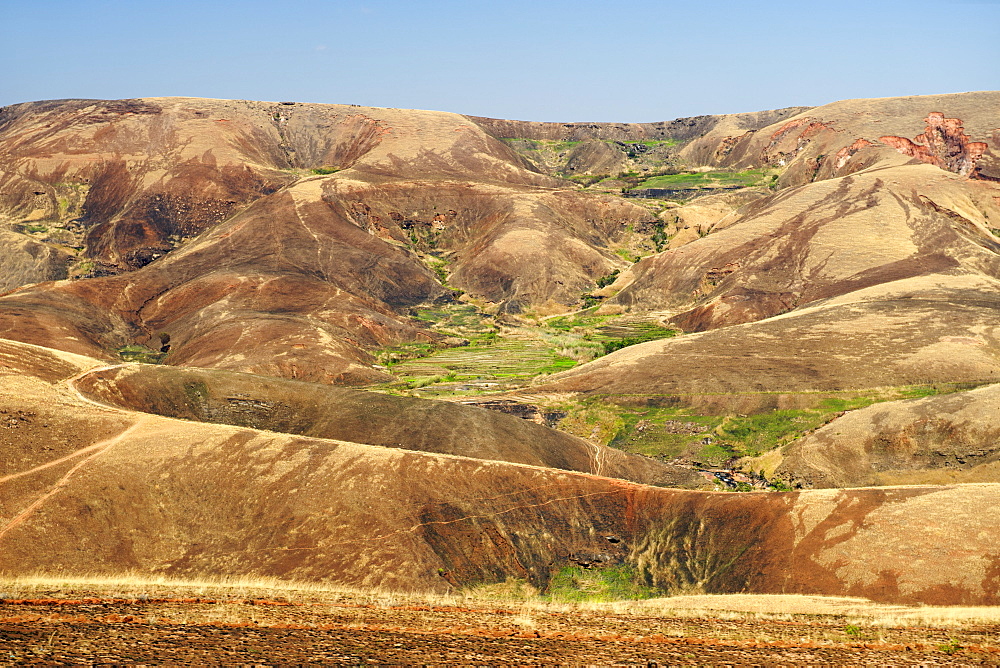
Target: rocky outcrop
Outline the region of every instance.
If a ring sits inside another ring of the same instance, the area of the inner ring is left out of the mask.
[[[893,136],[881,136],[879,140],[895,148],[900,153],[964,176],[976,177],[977,162],[989,147],[986,142],[975,142],[965,133],[962,120],[958,118],[946,118],[942,112],[931,112],[925,120],[927,124],[924,131],[912,141],[903,137]]]

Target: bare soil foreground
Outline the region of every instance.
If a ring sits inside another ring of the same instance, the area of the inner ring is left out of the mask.
[[[621,665],[645,664],[872,665],[992,665],[1000,661],[997,611],[986,608],[915,608],[875,605],[863,599],[795,596],[693,596],[617,603],[568,605],[534,600],[506,601],[464,596],[424,598],[400,595],[236,587],[47,585],[27,587],[15,583],[0,601],[0,660],[4,665],[155,664],[227,664],[280,665],[310,663],[337,664],[558,664]]]

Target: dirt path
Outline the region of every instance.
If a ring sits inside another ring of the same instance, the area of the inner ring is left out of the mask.
[[[57,482],[43,492],[27,507],[0,527],[0,541],[4,538],[6,534],[23,522],[49,499],[65,488],[77,471],[121,441],[133,432],[145,424],[145,419],[140,420],[114,436],[77,451],[67,456],[39,466],[30,470],[10,475],[0,479],[0,483],[24,475],[28,475],[85,454],[86,456],[69,469]]]

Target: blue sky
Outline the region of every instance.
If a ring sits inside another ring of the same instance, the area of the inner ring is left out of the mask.
[[[841,99],[1000,89],[1000,0],[789,2],[662,1],[518,0],[486,2],[371,0],[172,1],[0,0],[0,105],[39,99],[186,96],[335,103],[441,110],[496,117],[546,121],[654,121],[701,114],[749,111],[796,105],[817,105]]]

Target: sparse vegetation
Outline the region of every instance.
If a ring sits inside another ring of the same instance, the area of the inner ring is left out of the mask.
[[[642,600],[662,595],[662,593],[643,583],[632,566],[625,565],[586,568],[579,566],[568,566],[561,569],[551,580],[543,599],[556,603],[600,603],[625,600]]]
[[[589,398],[577,409],[566,408],[569,416],[558,427],[571,433],[588,437],[575,415],[590,415],[592,424],[598,415],[605,425],[590,424],[591,433],[605,435],[599,441],[623,450],[666,460],[680,458],[705,465],[718,466],[742,457],[756,457],[785,445],[811,432],[847,411],[865,407],[878,402],[914,398],[971,389],[975,384],[939,384],[919,386],[907,386],[836,395],[819,393],[800,395],[811,398],[812,407],[797,409],[771,410],[745,416],[724,410],[699,410],[685,403],[678,397],[644,397],[642,406],[621,404],[626,398]],[[769,486],[777,491],[788,491],[787,485],[780,481],[771,481]]]
[[[166,354],[165,352],[155,351],[143,345],[137,344],[130,344],[120,347],[117,351],[118,355],[123,361],[128,362],[151,364],[157,364],[161,363]]]
[[[954,638],[950,638],[948,642],[937,646],[939,650],[950,656],[960,652],[963,650],[963,646],[958,643]]]
[[[447,285],[448,277],[448,262],[446,259],[434,256],[429,256],[425,258],[425,263],[435,274],[442,285]]]
[[[314,168],[310,170],[312,174],[317,175],[328,175],[336,173],[341,170],[338,168],[326,167],[321,167],[317,168]]]

